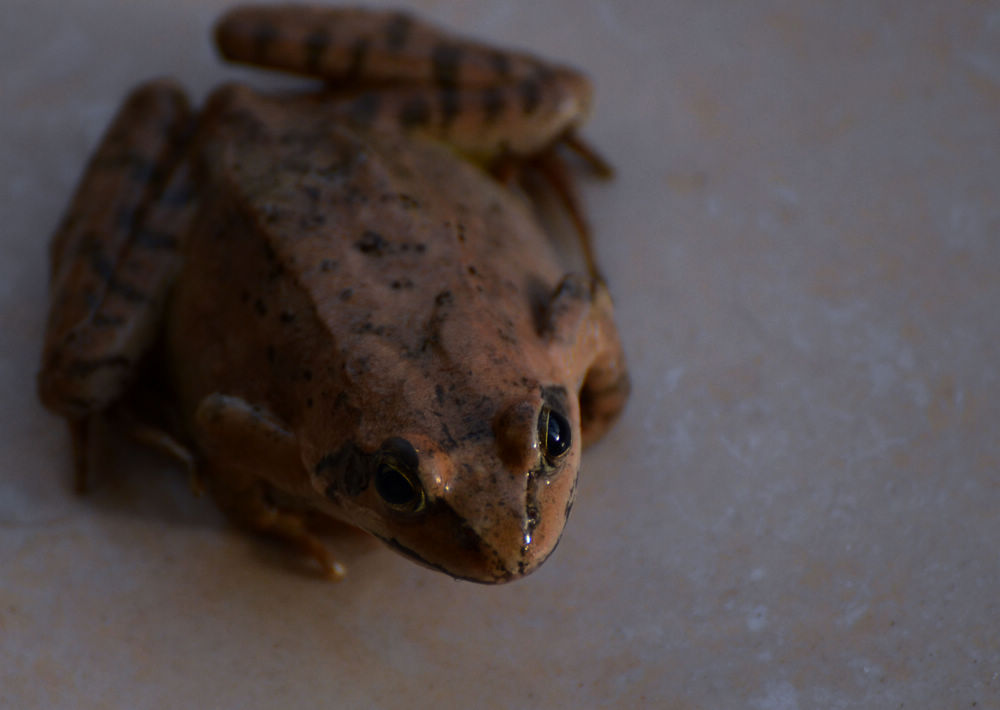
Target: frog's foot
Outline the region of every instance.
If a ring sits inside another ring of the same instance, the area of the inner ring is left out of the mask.
[[[226,469],[206,464],[204,478],[218,506],[237,524],[252,531],[281,539],[302,553],[316,561],[324,577],[336,581],[344,577],[346,571],[343,565],[334,559],[326,547],[309,529],[304,515],[279,508],[270,499],[267,485],[258,479],[254,479],[243,472],[232,469]]]
[[[195,415],[195,429],[200,451],[207,457],[203,467],[208,488],[218,504],[234,521],[253,530],[283,539],[316,561],[326,577],[336,580],[344,576],[344,567],[333,558],[320,540],[311,533],[306,523],[305,514],[282,507],[276,501],[281,495],[278,489],[310,490],[309,478],[302,465],[297,442],[287,426],[266,408],[253,405],[239,397],[214,392],[200,402]]]
[[[577,234],[582,254],[590,276],[595,279],[603,281],[598,268],[592,244],[590,227],[580,203],[578,192],[564,160],[558,151],[558,143],[541,152],[531,160],[530,167],[537,171],[553,192],[565,210]],[[596,154],[588,151],[588,155],[600,161],[600,169],[605,172],[610,168]],[[530,193],[531,188],[525,188]]]
[[[592,91],[589,81],[576,71],[522,53],[512,52],[461,38],[400,12],[293,6],[256,6],[235,8],[219,21],[215,37],[220,51],[227,59],[322,78],[334,92],[333,107],[341,121],[345,118],[363,127],[420,132],[444,141],[470,156],[486,161],[507,151],[527,157],[543,150],[584,119],[589,109]]]
[[[302,516],[269,508],[250,522],[252,528],[262,533],[283,539],[304,554],[317,562],[324,577],[333,581],[339,581],[346,575],[346,569],[342,564],[333,558],[326,546],[314,535],[309,531]]]
[[[495,158],[488,168],[495,179],[508,186],[518,183],[525,194],[533,196],[540,187],[551,191],[567,214],[579,240],[583,258],[591,277],[602,281],[592,246],[590,227],[581,204],[571,172],[563,156],[563,147],[578,156],[595,176],[605,180],[614,176],[613,168],[597,151],[571,131],[567,131],[559,140],[533,156],[523,157],[508,152]]]
[[[583,160],[587,165],[593,174],[602,179],[610,179],[614,177],[614,167],[595,148],[573,131],[567,131],[562,137],[560,142]]]

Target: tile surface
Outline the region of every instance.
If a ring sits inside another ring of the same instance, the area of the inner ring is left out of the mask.
[[[541,3],[426,1],[413,6],[455,29],[571,62],[592,75],[599,93],[587,134],[619,167],[614,183],[583,185],[601,260],[615,295],[636,391],[619,426],[586,456],[575,511],[559,550],[539,573],[498,589],[459,583],[415,566],[356,533],[333,539],[351,574],[340,586],[312,579],[273,547],[232,531],[209,502],[192,497],[176,465],[127,444],[113,446],[92,494],[80,500],[69,492],[68,436],[35,399],[33,382],[46,304],[46,243],[88,154],[126,89],[149,76],[174,75],[200,99],[213,84],[235,77],[270,87],[282,81],[220,64],[207,43],[207,30],[224,5],[216,0],[168,2],[8,0],[0,33],[0,217],[0,452],[0,707],[493,707],[848,708],[1000,708],[1000,3],[980,2],[699,3],[692,0],[551,0]]]

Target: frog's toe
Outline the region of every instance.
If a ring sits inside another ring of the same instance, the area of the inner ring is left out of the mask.
[[[328,549],[314,534],[309,531],[302,517],[296,514],[272,509],[252,523],[253,527],[263,533],[283,539],[300,552],[316,561],[323,577],[332,581],[340,581],[346,574],[346,568],[332,556]]]

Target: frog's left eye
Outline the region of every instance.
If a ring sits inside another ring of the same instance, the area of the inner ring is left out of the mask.
[[[565,416],[545,405],[541,411],[538,424],[539,440],[546,463],[553,465],[569,451],[572,441],[571,425]]]
[[[381,462],[377,468],[374,481],[376,491],[389,507],[400,512],[414,513],[423,508],[424,502],[423,490],[417,482],[390,462]]]

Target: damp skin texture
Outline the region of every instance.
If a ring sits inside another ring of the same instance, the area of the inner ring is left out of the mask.
[[[588,81],[574,70],[456,37],[401,12],[254,6],[234,9],[216,25],[216,44],[227,59],[322,79],[315,91],[266,95],[236,83],[218,88],[196,112],[173,81],[144,83],[129,95],[94,154],[51,246],[52,298],[38,389],[45,405],[68,420],[75,444],[78,485],[85,481],[89,425],[96,417],[125,414],[143,440],[179,456],[228,516],[248,528],[283,537],[333,577],[344,571],[307,525],[323,515],[361,527],[413,560],[456,577],[490,584],[516,579],[538,567],[555,548],[571,508],[582,448],[606,432],[626,403],[629,385],[610,297],[592,261],[586,273],[570,272],[539,225],[526,192],[497,177],[539,165],[565,189],[565,174],[551,172],[557,147],[570,143],[592,100]]]

